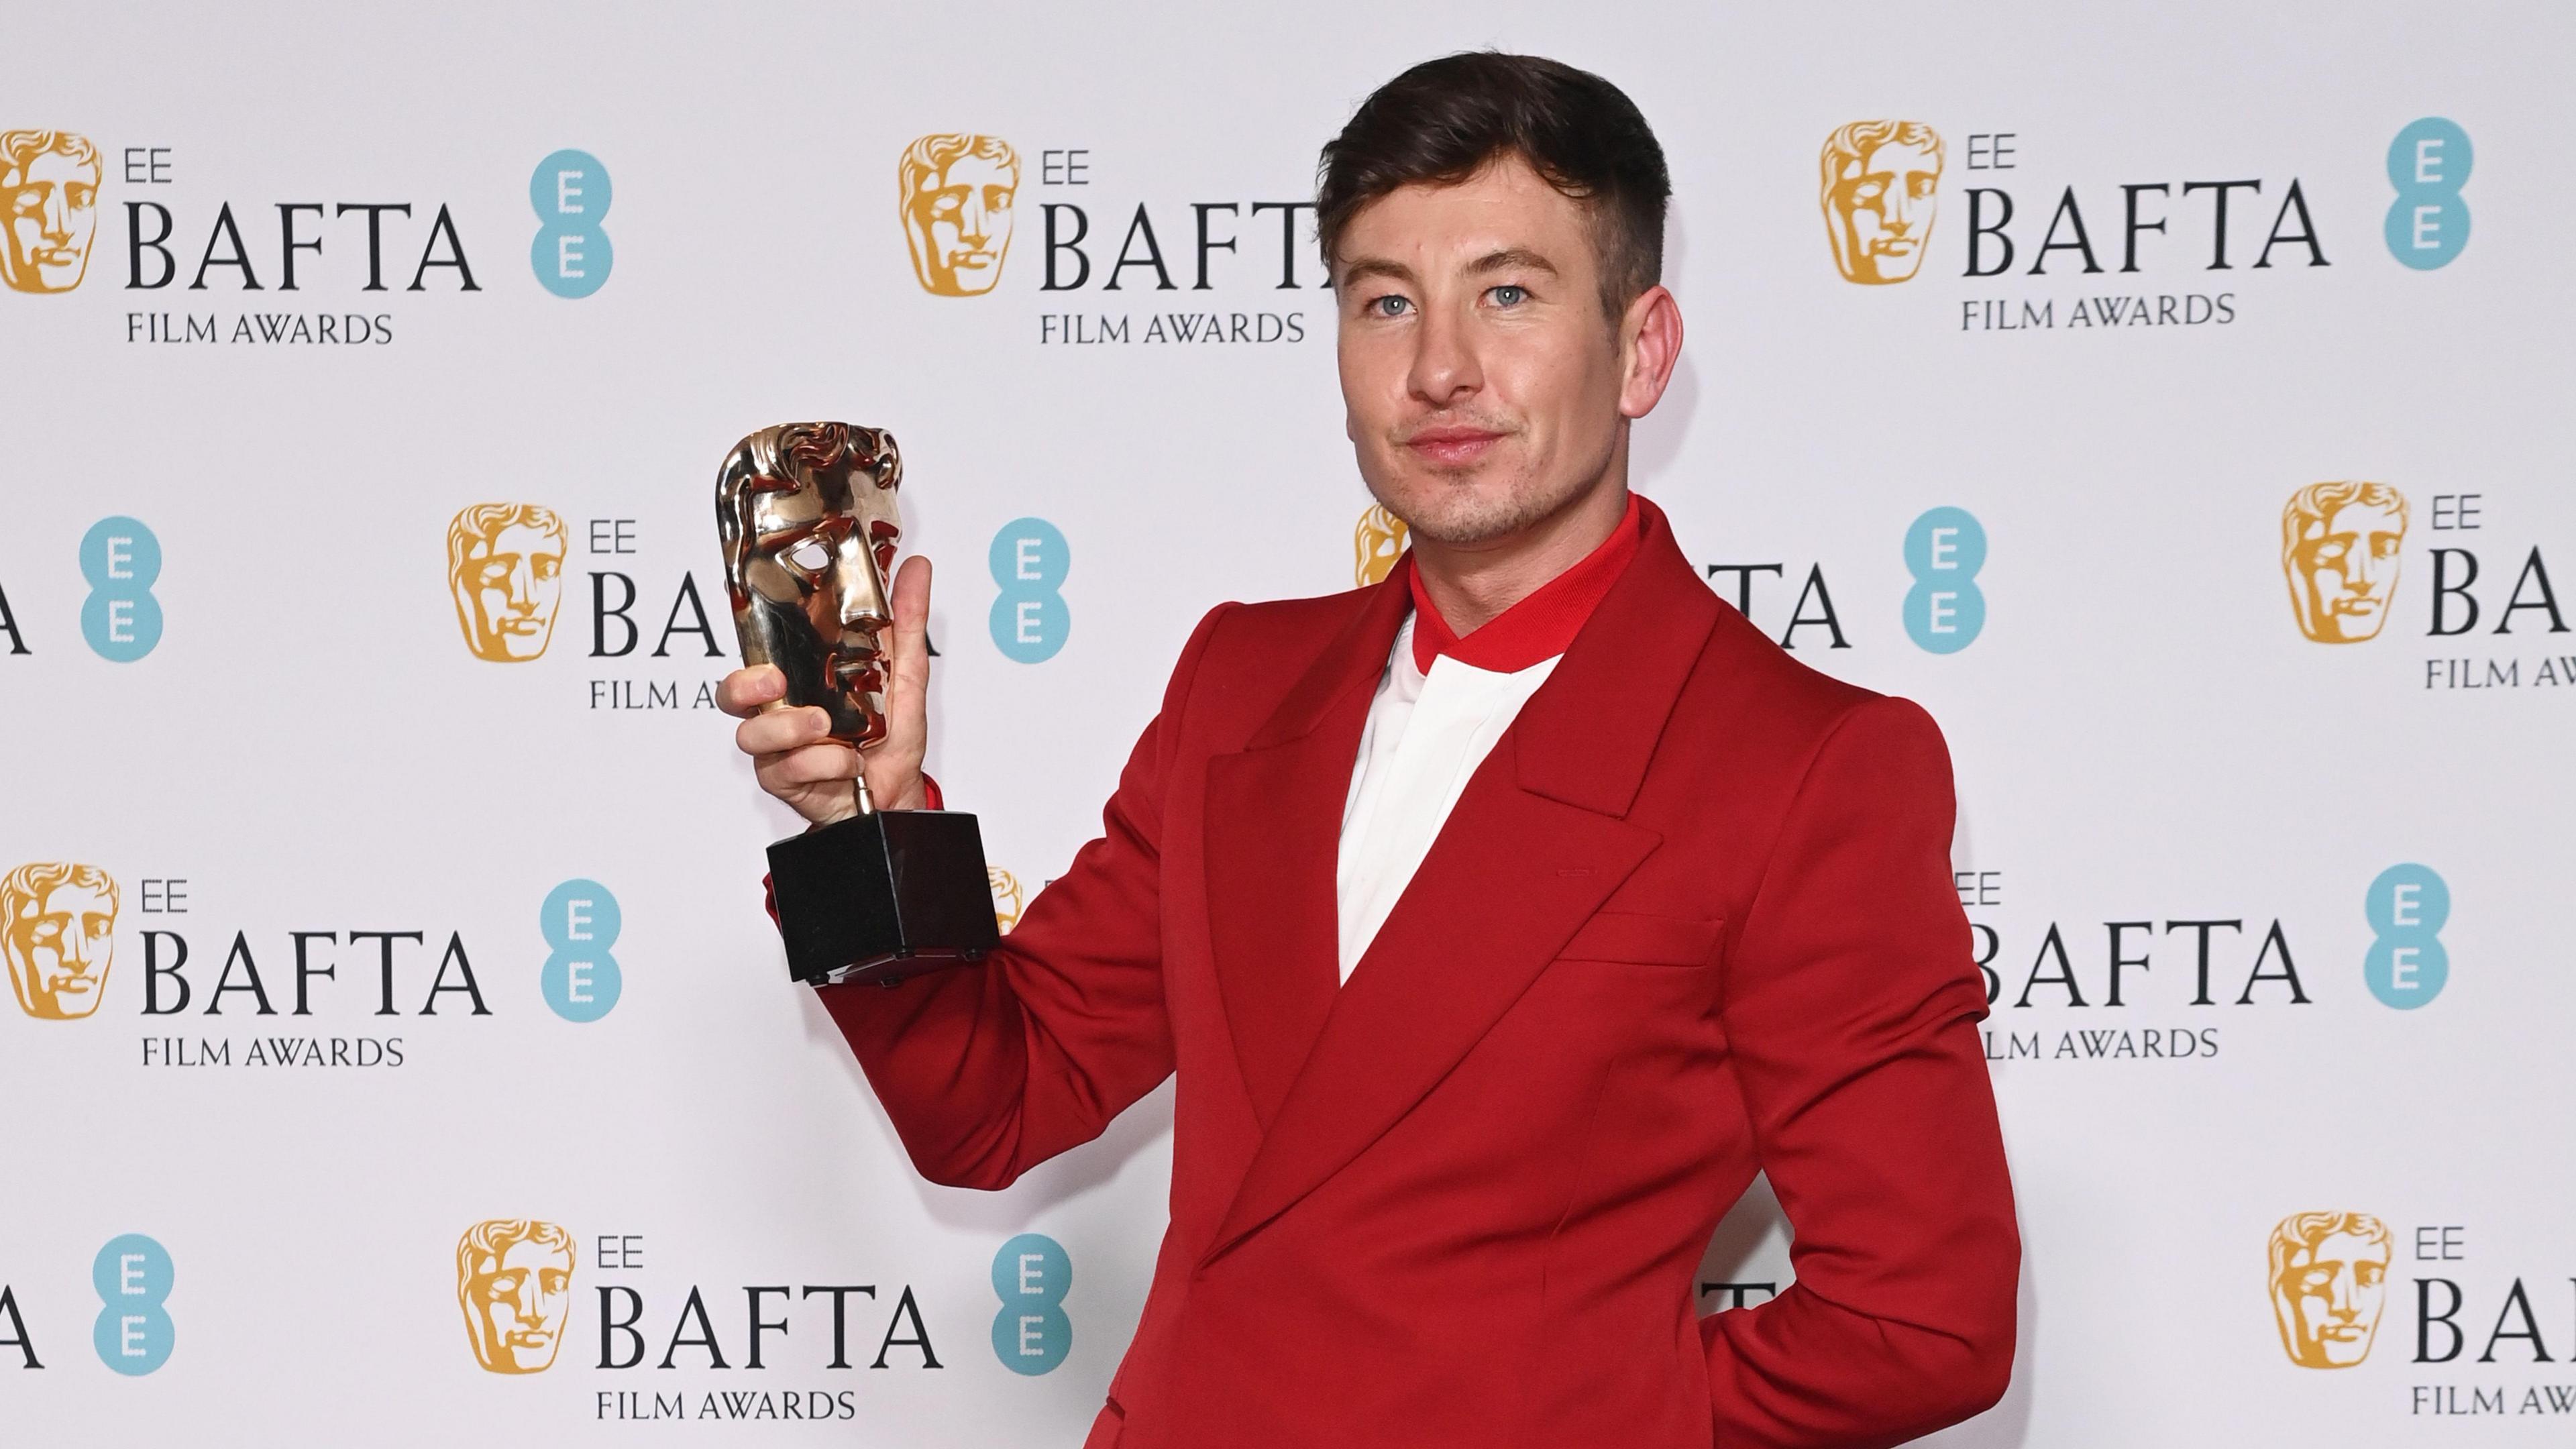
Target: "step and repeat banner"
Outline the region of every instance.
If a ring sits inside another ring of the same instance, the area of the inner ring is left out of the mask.
[[[2555,7],[2285,6],[1486,6],[1475,16],[1341,2],[1291,11],[772,5],[686,15],[610,7],[103,7],[20,34],[1,96],[0,953],[0,1437],[13,1444],[1073,1444],[1133,1331],[1165,1213],[1170,1091],[998,1195],[924,1185],[761,911],[762,847],[793,824],[758,794],[710,692],[732,661],[711,486],[732,442],[765,424],[828,417],[889,428],[906,453],[905,547],[936,560],[933,772],[982,821],[1005,926],[1081,844],[1192,623],[1218,601],[1326,593],[1380,577],[1404,544],[1356,478],[1337,405],[1333,304],[1312,239],[1315,153],[1371,87],[1421,57],[1488,44],[1561,56],[1627,88],[1672,159],[1671,274],[1691,335],[1675,387],[1635,436],[1637,475],[1715,591],[1808,665],[1927,705],[1957,760],[1957,882],[1994,1009],[1984,1028],[2028,1244],[2013,1388],[1950,1445],[2563,1444],[2576,1434],[2576,1113],[2565,1092],[2576,799],[2576,504],[2568,476],[2576,218],[2563,83],[2576,23]],[[1721,1226],[1695,1289],[1700,1312],[1754,1310],[1789,1283],[1792,1229],[1760,1189]]]

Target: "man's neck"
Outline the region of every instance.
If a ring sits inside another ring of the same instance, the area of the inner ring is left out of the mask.
[[[1514,534],[1470,545],[1447,545],[1417,534],[1410,543],[1413,560],[1427,594],[1453,632],[1463,639],[1590,555],[1608,539],[1625,514],[1628,502],[1624,468],[1614,468],[1570,505]]]

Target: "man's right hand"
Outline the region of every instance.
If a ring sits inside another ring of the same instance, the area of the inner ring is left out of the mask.
[[[782,707],[785,679],[777,667],[765,665],[733,671],[717,686],[718,705],[742,721],[736,732],[737,747],[752,758],[760,787],[817,825],[835,822],[857,813],[851,781],[864,763],[871,799],[878,809],[920,809],[928,804],[922,769],[927,734],[926,699],[929,672],[926,634],[932,569],[927,558],[916,556],[903,563],[892,583],[893,624],[885,702],[888,733],[862,753],[828,738],[829,718],[821,707]]]

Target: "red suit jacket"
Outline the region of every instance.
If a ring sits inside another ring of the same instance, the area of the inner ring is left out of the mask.
[[[985,962],[886,988],[847,985],[822,993],[921,1173],[937,1183],[993,1189],[1100,1132],[1114,1115],[1177,1073],[1170,1221],[1141,1320],[1088,1449],[1889,1445],[1976,1413],[2000,1397],[2012,1359],[2019,1246],[2005,1161],[1976,1027],[1986,1008],[1948,858],[1954,814],[1946,749],[1926,714],[1799,666],[1707,590],[1650,506],[1643,548],[1479,769],[1348,984],[1337,984],[1335,847],[1364,717],[1408,603],[1401,580],[1327,598],[1219,607],[1198,625],[1091,841]],[[1759,1306],[1696,1318],[1694,1278],[1714,1226],[1762,1169],[1793,1226],[1795,1286]]]

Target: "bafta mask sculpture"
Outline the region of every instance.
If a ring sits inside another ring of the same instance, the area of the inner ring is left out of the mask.
[[[14,130],[0,133],[0,211],[7,227],[5,244],[0,244],[0,281],[13,290],[29,293],[67,293],[81,283],[94,237],[101,164],[94,145],[84,137],[60,131]]]
[[[530,1220],[491,1220],[474,1225],[459,1242],[457,1257],[458,1293],[477,1361],[489,1372],[522,1375],[542,1371],[554,1363],[567,1324],[576,1247],[569,1233],[557,1224]]]
[[[2391,1262],[2391,1233],[2378,1218],[2364,1213],[2312,1212],[2287,1217],[2275,1227],[2269,1243],[2269,1291],[2284,1349],[2295,1364],[2315,1369],[2355,1366],[2368,1356],[2384,1302],[2386,1276]]]
[[[525,662],[542,656],[547,649],[560,602],[568,535],[561,517],[542,505],[518,503],[483,503],[459,511],[448,531],[448,573],[459,625],[470,652],[492,662]]]
[[[934,295],[963,297],[988,293],[997,285],[1011,238],[1020,167],[1016,151],[1003,139],[987,135],[948,133],[920,137],[906,151],[898,167],[900,216],[919,283]]]
[[[98,1010],[112,959],[119,895],[115,881],[93,865],[59,862],[24,864],[0,880],[0,944],[19,1005],[30,1017],[59,1020],[84,1018]]]
[[[1381,582],[1387,577],[1407,546],[1408,526],[1380,504],[1372,504],[1362,515],[1354,531],[1355,567],[1354,584],[1365,587]]]
[[[1938,134],[1922,122],[1882,120],[1850,123],[1834,131],[1821,151],[1822,206],[1838,268],[1847,280],[1868,286],[1910,280],[1920,268],[1937,211],[1937,186],[1944,164],[1944,146]]]
[[[901,535],[896,496],[903,472],[895,441],[884,431],[840,423],[801,423],[763,429],[740,442],[720,469],[718,488],[719,535],[745,665],[773,664],[786,675],[786,704],[822,706],[830,716],[832,737],[858,747],[884,737],[885,635],[892,622],[887,579]]]
[[[2408,522],[2408,502],[2394,487],[2380,482],[2338,481],[2310,484],[2294,493],[2283,511],[2283,564],[2298,625],[2307,639],[2328,643],[2357,642],[2374,638],[2383,626],[2398,578],[2400,550]]]

